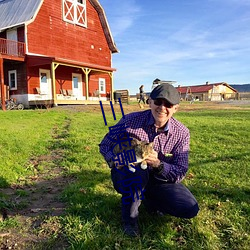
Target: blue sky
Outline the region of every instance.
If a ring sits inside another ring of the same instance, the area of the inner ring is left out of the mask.
[[[207,80],[211,83],[220,82],[226,82],[230,84],[241,84],[250,83],[250,0],[157,0],[153,1],[145,0],[99,0],[105,11],[114,40],[120,53],[114,54],[112,66],[118,70],[114,74],[114,83],[115,89],[129,89],[131,95],[137,93],[140,85],[144,83],[145,91],[150,91],[154,79],[177,81],[175,86],[179,85],[183,86],[204,84]]]

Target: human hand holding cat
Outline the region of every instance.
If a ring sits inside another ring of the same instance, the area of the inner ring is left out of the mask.
[[[160,160],[158,158],[158,153],[155,151],[154,151],[148,155],[146,159],[147,164],[154,168],[157,168],[159,166],[160,162]]]

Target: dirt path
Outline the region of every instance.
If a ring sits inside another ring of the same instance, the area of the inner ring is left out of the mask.
[[[19,179],[17,184],[7,188],[1,188],[0,191],[4,196],[5,207],[1,209],[1,215],[0,219],[9,223],[13,223],[10,228],[13,228],[13,224],[16,224],[15,230],[11,229],[3,231],[0,228],[0,249],[43,249],[50,244],[54,234],[60,239],[53,243],[53,249],[62,249],[68,245],[60,235],[61,230],[59,220],[59,216],[65,212],[66,205],[60,200],[60,196],[65,187],[75,180],[74,178],[66,175],[64,169],[60,167],[58,163],[62,160],[64,154],[63,149],[57,148],[51,150],[49,155],[41,155],[32,159],[27,163],[27,167],[32,168],[34,175],[24,179]],[[70,123],[70,120],[66,120],[63,129],[53,128],[53,142],[58,144],[58,141],[63,140],[67,134]]]

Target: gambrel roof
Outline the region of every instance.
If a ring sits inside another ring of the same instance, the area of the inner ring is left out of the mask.
[[[36,14],[39,10],[44,0],[0,0],[0,31],[17,26],[22,25],[34,19]],[[118,52],[118,50],[112,36],[107,20],[105,13],[103,9],[98,0],[89,0],[92,5],[96,10],[98,14],[105,34],[109,47],[112,53]]]
[[[109,47],[113,54],[114,53],[119,52],[114,41],[110,30],[104,10],[98,0],[89,0],[90,2],[96,10],[98,14],[104,31],[107,41],[109,45]]]

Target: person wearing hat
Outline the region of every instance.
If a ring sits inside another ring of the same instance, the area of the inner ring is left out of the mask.
[[[128,173],[126,166],[119,171],[115,168],[112,159],[112,148],[117,135],[113,135],[109,132],[103,139],[100,145],[100,151],[111,168],[111,176],[114,187],[122,196],[122,205],[122,218],[124,233],[130,236],[140,236],[138,221],[139,212],[138,209],[142,201],[149,214],[168,214],[176,217],[185,218],[192,218],[196,216],[199,210],[198,204],[193,194],[180,182],[184,179],[188,169],[188,161],[190,134],[188,128],[172,116],[177,112],[179,106],[180,98],[179,94],[175,87],[170,84],[161,84],[154,88],[150,95],[148,102],[150,109],[144,111],[131,113],[126,115],[119,121],[117,125],[123,125],[130,137],[136,138],[142,141],[153,142],[154,151],[148,156],[146,160],[148,167],[145,171],[138,166],[135,172]],[[123,184],[133,180],[140,180],[141,190],[138,187],[138,183],[130,187]],[[141,194],[140,199],[135,199],[137,193]],[[128,194],[132,189],[134,193],[134,197]]]
[[[152,86],[151,91],[156,87],[160,85],[161,83],[160,84],[161,80],[157,78],[153,81],[153,82]]]

